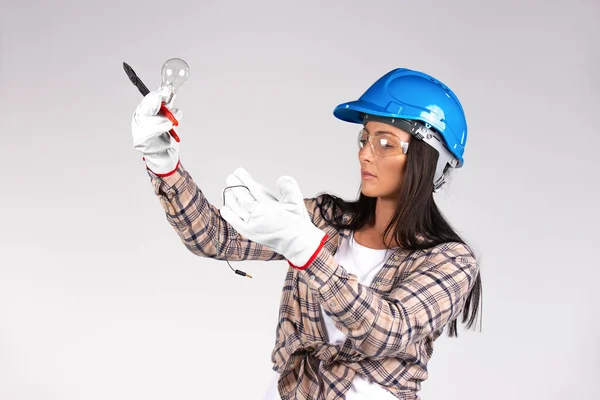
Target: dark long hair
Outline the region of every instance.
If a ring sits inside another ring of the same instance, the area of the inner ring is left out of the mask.
[[[407,162],[396,208],[394,215],[383,234],[385,239],[393,229],[393,238],[403,249],[412,250],[426,249],[444,243],[453,242],[466,243],[454,230],[438,208],[433,197],[433,182],[438,156],[437,150],[421,140],[412,138],[407,155]],[[365,226],[370,226],[374,224],[377,198],[365,196],[361,193],[356,201],[346,201],[335,195],[328,193],[323,193],[323,201],[319,206],[321,210],[332,207],[333,219],[326,221],[338,229],[346,229],[357,230]],[[468,329],[473,327],[477,316],[482,295],[481,279],[478,273],[473,287],[466,300],[462,315],[462,322]],[[457,327],[457,318],[449,323],[449,337],[458,336]],[[348,223],[343,223],[342,216],[347,213],[353,214]],[[328,214],[322,211],[322,215]]]

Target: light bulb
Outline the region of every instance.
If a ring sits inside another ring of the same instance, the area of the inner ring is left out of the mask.
[[[164,63],[161,70],[162,82],[161,90],[166,90],[168,94],[168,98],[163,103],[169,104],[172,102],[174,97],[182,84],[186,82],[189,76],[189,65],[183,60],[179,58],[171,58]]]

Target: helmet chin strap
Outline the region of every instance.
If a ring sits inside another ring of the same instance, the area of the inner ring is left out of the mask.
[[[386,117],[382,117],[369,114],[363,114],[363,125],[370,121],[375,121],[385,123],[394,126],[407,132],[417,139],[425,142],[432,147],[436,149],[439,155],[434,176],[433,188],[433,192],[438,192],[446,182],[445,178],[445,174],[449,168],[455,168],[458,163],[458,161],[449,151],[446,147],[441,136],[427,124],[420,121]]]

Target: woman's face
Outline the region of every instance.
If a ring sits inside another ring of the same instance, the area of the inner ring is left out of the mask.
[[[370,197],[392,198],[397,199],[404,175],[406,162],[406,156],[399,147],[399,141],[410,142],[411,138],[410,134],[394,126],[375,121],[368,121],[364,128],[368,134],[368,137],[375,147],[379,147],[384,155],[376,154],[368,141],[363,141],[363,148],[359,150],[359,161],[361,166],[362,182],[361,190],[364,195]]]

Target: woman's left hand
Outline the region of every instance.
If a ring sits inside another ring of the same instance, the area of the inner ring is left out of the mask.
[[[249,188],[239,187],[228,188],[225,194],[225,204],[220,210],[222,217],[229,223],[241,234],[251,240],[269,247],[285,257],[293,268],[306,269],[319,252],[327,238],[327,234],[313,224],[305,205],[303,196],[295,179],[290,176],[282,176],[276,182],[281,197],[276,196],[265,187],[257,183],[244,168],[237,168],[226,180],[227,186],[243,185]]]

